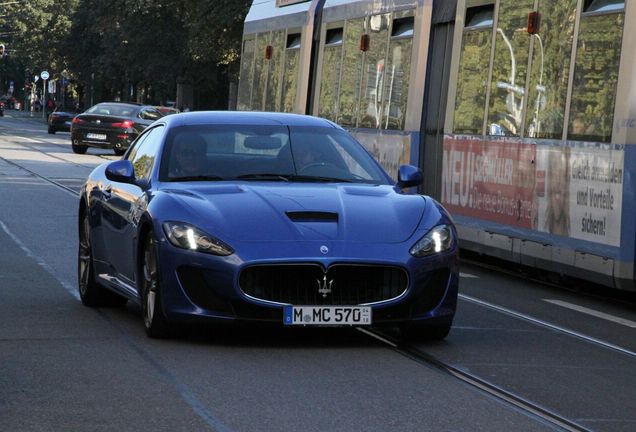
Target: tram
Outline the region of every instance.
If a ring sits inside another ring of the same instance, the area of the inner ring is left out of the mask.
[[[636,3],[614,0],[255,0],[245,20],[237,109],[296,112],[326,117],[347,128],[393,175],[401,163],[419,165],[426,175],[421,192],[437,198],[454,216],[463,249],[625,290],[635,291],[636,217],[635,177],[630,174],[636,167]]]

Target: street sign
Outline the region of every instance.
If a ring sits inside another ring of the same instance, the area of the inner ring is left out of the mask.
[[[40,76],[43,80],[47,80],[49,78],[49,74],[48,71],[42,71],[40,75]]]

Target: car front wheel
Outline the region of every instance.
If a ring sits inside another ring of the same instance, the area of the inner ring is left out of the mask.
[[[165,316],[163,311],[159,273],[159,265],[157,257],[156,246],[151,233],[149,233],[144,244],[140,292],[144,325],[145,330],[148,336],[154,338],[163,338],[173,336],[173,329]]]

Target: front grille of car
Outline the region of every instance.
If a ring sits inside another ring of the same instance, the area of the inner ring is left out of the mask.
[[[408,284],[408,277],[406,271],[398,267],[386,266],[343,264],[332,265],[326,272],[319,264],[298,264],[296,265],[260,265],[248,267],[241,272],[239,282],[241,290],[247,295],[257,299],[279,303],[299,305],[352,305],[381,302],[398,297],[406,291]]]

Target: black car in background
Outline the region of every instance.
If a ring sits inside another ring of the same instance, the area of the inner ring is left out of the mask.
[[[79,154],[84,154],[88,147],[112,148],[117,155],[122,155],[138,135],[149,125],[163,116],[158,110],[151,106],[133,103],[105,102],[93,106],[83,113],[74,117],[71,124],[72,151]]]
[[[58,131],[70,131],[72,119],[78,114],[78,111],[73,109],[63,109],[62,107],[57,107],[48,117],[48,134],[54,134]]]

